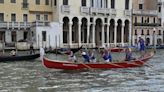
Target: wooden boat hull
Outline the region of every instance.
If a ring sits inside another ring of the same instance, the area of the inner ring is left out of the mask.
[[[126,61],[115,63],[86,63],[88,64],[81,63],[77,64],[67,61],[61,61],[55,60],[51,60],[45,57],[43,59],[43,65],[48,68],[59,69],[69,70],[73,70],[88,69],[103,69],[118,68],[124,68],[137,67],[141,66],[149,59],[154,55],[152,54],[145,54],[143,58],[141,58],[138,60]]]
[[[111,50],[110,48],[111,52],[120,52],[124,51],[124,48],[111,48]]]
[[[9,61],[17,61],[30,60],[35,59],[41,56],[39,55],[41,54],[30,54],[32,55],[28,55],[14,56],[0,56],[0,62]]]

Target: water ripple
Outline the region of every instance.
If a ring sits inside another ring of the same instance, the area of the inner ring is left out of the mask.
[[[148,62],[147,62],[145,66],[136,68],[120,69],[101,70],[89,71],[68,71],[56,70],[46,69],[38,59],[33,61],[14,62],[0,63],[0,92],[164,92],[164,65],[163,61],[164,55],[164,50],[159,50],[153,58]],[[56,58],[60,58],[66,58],[66,56],[62,57],[62,56]],[[52,57],[55,58],[53,54],[48,57]]]

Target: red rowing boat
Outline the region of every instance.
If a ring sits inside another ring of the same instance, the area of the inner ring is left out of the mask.
[[[141,66],[148,60],[152,57],[153,57],[154,53],[150,52],[152,53],[147,53],[141,58],[135,59],[137,60],[127,61],[118,62],[106,63],[75,63],[67,61],[52,60],[45,57],[43,57],[43,65],[47,68],[58,69],[69,70],[73,70],[88,69],[103,69],[118,68],[124,68],[137,67]]]
[[[115,47],[117,48],[111,48],[111,50],[110,48],[111,52],[120,52],[124,51],[125,48],[121,48]]]

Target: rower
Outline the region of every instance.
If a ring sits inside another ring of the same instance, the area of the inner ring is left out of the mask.
[[[93,52],[89,51],[89,55],[90,61],[91,62],[95,63],[96,61],[96,59]]]
[[[132,57],[132,53],[131,48],[127,48],[125,52],[126,52],[125,61],[130,61],[135,59],[136,58]]]
[[[104,59],[106,63],[111,62],[112,62],[112,57],[109,51],[107,50],[105,50],[103,55],[103,59]]]
[[[89,55],[84,51],[83,50],[82,54],[85,64],[86,62],[89,63],[90,61]]]
[[[76,56],[74,55],[73,51],[70,50],[69,53],[68,58],[69,56],[69,61],[77,62]]]

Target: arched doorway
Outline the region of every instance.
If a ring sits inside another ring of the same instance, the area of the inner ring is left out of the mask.
[[[69,39],[69,18],[68,17],[64,17],[63,20],[63,43],[68,43]]]
[[[81,30],[81,42],[83,43],[87,43],[87,19],[86,18],[82,18],[81,23],[82,21]]]
[[[79,21],[77,17],[74,17],[72,20],[73,23],[72,28],[72,42],[74,43],[78,43],[78,38],[79,40],[78,36],[79,38],[78,34],[79,36],[78,31],[78,21]]]
[[[96,23],[95,30],[96,28],[95,33],[95,40],[96,46],[100,46],[101,44],[102,38],[101,40],[102,36],[101,38],[102,34],[102,21],[99,17],[96,21]]]
[[[125,20],[124,35],[124,42],[126,42],[126,44],[129,40],[129,22],[130,24],[129,20]]]
[[[122,29],[122,22],[120,18],[117,22],[118,26],[117,24],[117,43],[121,43],[121,35],[122,31],[121,33]]]
[[[109,33],[109,43],[114,43],[114,33],[115,21],[116,20],[112,19],[110,20]]]

